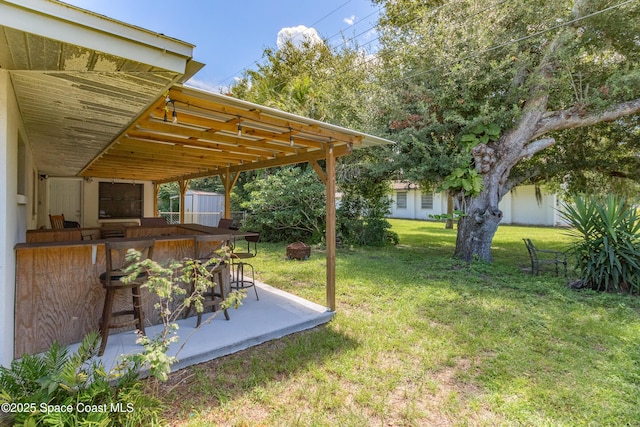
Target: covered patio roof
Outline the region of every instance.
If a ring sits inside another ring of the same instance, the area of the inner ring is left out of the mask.
[[[242,171],[309,162],[326,186],[327,298],[327,306],[335,311],[335,160],[354,149],[392,143],[385,139],[222,95],[195,89],[182,84],[204,65],[192,59],[193,45],[57,1],[17,0],[0,0],[0,69],[8,71],[21,119],[20,137],[28,144],[38,174],[54,177],[74,177],[151,181],[156,184],[178,181],[183,195],[191,178],[219,175],[225,188],[225,212],[230,212],[230,192]],[[327,160],[324,169],[318,164],[318,160]]]
[[[222,174],[233,175],[242,171],[325,159],[330,146],[334,158],[347,154],[353,149],[387,143],[384,139],[219,94],[199,90],[182,85],[204,65],[192,59],[193,45],[57,1],[0,0],[0,68],[9,71],[24,125],[25,135],[32,149],[39,174],[62,177],[74,176],[152,181],[161,183]],[[173,123],[174,110],[178,123]]]
[[[174,85],[168,92],[147,109],[103,150],[80,172],[79,176],[115,179],[127,179],[150,180],[160,183],[264,168],[319,160],[326,158],[326,148],[330,143],[335,157],[350,153],[353,148],[366,147],[389,143],[384,139],[241,100],[228,96],[204,91],[182,85]]]

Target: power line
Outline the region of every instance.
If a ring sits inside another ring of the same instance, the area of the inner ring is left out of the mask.
[[[415,77],[430,73],[444,67],[448,67],[457,63],[463,61],[476,57],[482,54],[490,52],[527,40],[570,25],[575,23],[604,13],[637,1],[638,0],[628,0],[623,2],[592,13],[551,27],[526,36],[523,36],[517,39],[492,46],[486,49],[475,51],[463,57],[425,71],[413,74],[401,79],[390,82],[392,84],[408,80]]]
[[[308,29],[311,29],[344,7],[353,0],[348,0],[310,25]],[[254,61],[250,64],[246,66],[229,76],[219,81],[216,86],[221,86],[225,82],[233,78],[237,75],[259,63],[260,62],[260,58]],[[381,9],[379,8],[365,17],[355,22],[347,28],[355,26],[359,24],[364,20],[377,13]],[[365,34],[376,26],[371,26],[367,30],[356,37],[349,40],[354,40],[362,34]],[[327,39],[328,41],[342,33],[342,31],[339,31]]]
[[[486,12],[500,5],[508,2],[510,0],[500,0],[484,9],[468,15],[461,21],[459,25],[478,15]],[[460,2],[460,0],[451,0],[449,2],[430,10],[429,10],[428,16],[433,16],[447,7]],[[378,58],[374,56],[369,59],[354,65],[355,68],[357,68],[365,66]],[[404,27],[424,18],[423,16],[417,15],[416,17],[402,24],[401,27]],[[366,31],[344,42],[340,45],[336,46],[336,48],[341,46],[365,33],[367,30]],[[364,45],[370,44],[380,39],[380,35]],[[274,87],[275,91],[276,90],[284,86],[285,82],[284,82]],[[328,77],[328,79],[335,79],[341,73],[335,73],[333,77]],[[399,52],[396,56],[400,56]]]

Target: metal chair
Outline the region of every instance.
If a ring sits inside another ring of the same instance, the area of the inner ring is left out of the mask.
[[[210,291],[203,293],[203,311],[197,314],[197,322],[196,327],[200,326],[203,312],[207,307],[213,307],[213,310],[219,310],[220,305],[226,297],[224,278],[224,274],[226,269],[226,265],[222,259],[218,262],[209,266],[208,271],[211,276],[211,284]],[[217,251],[225,245],[228,236],[212,235],[196,235],[193,242],[194,252],[193,259],[200,262],[205,263],[214,258],[220,258]],[[223,310],[226,320],[230,319],[227,308]],[[195,283],[193,283],[191,290],[192,295],[195,290]],[[187,316],[188,316],[191,306],[187,310]]]
[[[235,237],[231,247],[232,252],[231,255],[231,288],[238,290],[245,289],[253,287],[258,301],[259,297],[255,285],[255,273],[253,265],[243,260],[257,256],[257,244],[259,240],[259,233],[254,236],[248,236],[244,237],[247,243],[247,251],[239,250]],[[227,218],[221,218],[218,225],[219,228],[230,229],[234,229],[234,220]],[[251,270],[251,280],[247,280],[244,275],[245,267]],[[253,242],[253,249],[250,247]]]
[[[126,255],[130,248],[139,251],[142,255],[141,259],[151,259],[153,255],[154,240],[106,240],[105,245],[105,251],[106,271],[100,275],[100,281],[106,292],[102,315],[100,322],[100,330],[102,339],[98,355],[103,355],[107,342],[110,329],[126,327],[135,324],[144,335],[144,316],[141,299],[141,287],[146,279],[146,274],[141,274],[133,281],[125,284],[121,279],[126,276],[123,270],[129,265],[126,260]],[[114,300],[117,292],[123,290],[131,290],[132,304],[131,309],[113,311]],[[132,315],[134,319],[118,323],[113,322],[113,318]]]
[[[567,275],[567,262],[566,253],[559,251],[538,249],[532,242],[531,239],[525,238],[523,239],[529,254],[531,265],[531,275],[539,275],[540,271],[545,270],[546,266],[552,266],[555,270],[556,277],[559,275],[560,266],[563,266],[565,278]]]
[[[231,259],[232,263],[231,266],[232,270],[231,287],[233,289],[240,290],[252,287],[253,286],[257,301],[259,298],[255,284],[255,273],[253,265],[244,260],[257,256],[257,244],[260,238],[259,234],[244,237],[247,243],[247,250],[245,251],[239,248],[235,241],[232,247]],[[245,277],[245,267],[251,270],[251,278],[250,280]]]

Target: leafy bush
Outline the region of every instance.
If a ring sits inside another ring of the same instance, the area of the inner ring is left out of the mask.
[[[562,215],[573,228],[569,234],[580,239],[572,245],[570,252],[575,256],[582,279],[589,288],[602,291],[615,291],[636,292],[640,291],[640,217],[635,207],[626,204],[624,199],[611,195],[605,200],[597,198],[575,197],[573,204],[565,204]]]
[[[163,324],[161,332],[151,338],[140,334],[137,342],[145,348],[142,352],[120,356],[114,369],[106,371],[101,361],[97,356],[100,342],[100,333],[93,332],[86,335],[76,353],[70,354],[56,342],[43,355],[26,355],[12,362],[10,368],[0,367],[0,404],[8,404],[7,420],[0,419],[0,425],[7,421],[13,424],[28,426],[123,426],[160,425],[161,406],[158,400],[144,392],[139,377],[141,369],[147,369],[152,376],[162,381],[166,380],[176,356],[167,356],[169,346],[178,340],[176,322],[188,307],[194,306],[199,313],[203,310],[203,294],[211,284],[212,268],[220,261],[228,258],[228,248],[223,248],[210,260],[202,262],[186,258],[182,262],[170,261],[164,266],[152,260],[141,260],[141,253],[130,249],[127,255],[128,266],[124,271],[129,275],[121,279],[125,282],[137,278],[144,272],[147,276],[145,287],[160,300],[155,306],[159,313]],[[221,305],[221,309],[239,306],[245,295],[243,291],[231,293]],[[193,284],[194,291],[187,295],[184,284]]]
[[[326,205],[326,188],[312,168],[290,167],[280,169],[272,174],[245,184],[244,188],[250,192],[247,200],[242,203],[242,208],[250,212],[241,228],[261,233],[262,240],[276,242],[285,242],[302,241],[308,243],[322,243],[325,237]],[[398,236],[390,230],[391,226],[384,216],[389,210],[389,203],[386,193],[389,189],[387,182],[365,182],[363,178],[355,184],[341,182],[342,198],[336,213],[338,237],[346,244],[381,246],[387,244],[397,244]]]
[[[383,246],[388,244],[397,245],[399,242],[398,234],[390,230],[391,225],[385,218],[373,217],[365,217],[355,214],[349,209],[350,205],[343,199],[341,205],[337,212],[337,224],[338,234],[343,244],[347,244],[363,246]]]
[[[120,425],[125,426],[158,425],[162,407],[158,400],[144,393],[138,378],[139,365],[123,364],[113,371],[106,372],[101,361],[96,357],[100,341],[100,335],[94,332],[87,335],[76,353],[69,354],[67,349],[55,343],[43,355],[26,355],[20,359],[12,362],[10,368],[0,367],[0,403],[6,403],[13,406],[15,410],[10,411],[8,421],[14,424],[28,426]]]
[[[337,213],[337,234],[345,244],[375,246],[382,246],[388,244],[398,244],[399,240],[398,235],[390,230],[391,226],[385,216],[390,213],[390,200],[388,196],[390,189],[385,170],[379,170],[379,165],[366,155],[364,159],[346,159],[341,162],[338,169],[338,175],[342,196]]]
[[[246,184],[244,188],[250,192],[249,199],[241,205],[250,213],[243,225],[244,229],[260,232],[262,239],[268,241],[303,241],[309,243],[318,243],[324,239],[326,203],[326,188],[312,168],[288,167],[277,170],[275,173]]]

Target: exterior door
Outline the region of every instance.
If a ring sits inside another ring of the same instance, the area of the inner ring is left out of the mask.
[[[49,214],[57,215],[64,214],[66,221],[76,221],[82,225],[81,217],[82,195],[82,179],[70,178],[50,178],[49,203]]]

